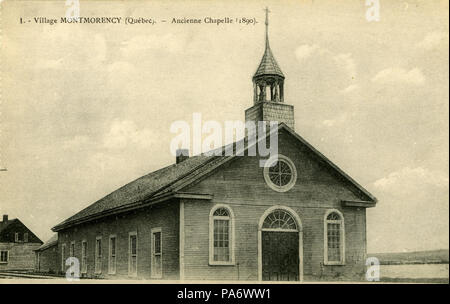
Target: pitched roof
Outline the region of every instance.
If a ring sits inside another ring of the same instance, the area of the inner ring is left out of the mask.
[[[107,212],[124,209],[127,207],[137,207],[142,206],[145,202],[156,198],[160,198],[167,194],[176,193],[190,184],[218,168],[238,155],[236,152],[237,143],[244,141],[244,151],[249,148],[247,141],[242,140],[214,150],[210,151],[206,153],[188,158],[180,163],[170,165],[141,177],[127,184],[111,193],[52,228],[53,231],[57,231],[69,226],[92,219],[95,216],[107,215]],[[376,198],[307,142],[290,128],[283,123],[280,123],[278,128],[271,132],[277,132],[281,129],[284,129],[307,147],[316,155],[332,168],[346,180],[350,182],[357,190],[371,201],[376,202]],[[217,153],[221,151],[226,151],[230,146],[233,150],[232,156],[226,156],[225,153]],[[268,132],[265,137],[258,139],[258,141],[264,141],[269,134]],[[219,154],[225,156],[215,156]]]
[[[127,184],[116,190],[54,227],[52,230],[57,231],[59,227],[82,219],[91,216],[113,209],[122,207],[143,201],[160,193],[168,186],[175,181],[184,177],[215,158],[214,156],[199,155],[188,158],[180,163],[167,166],[143,176]]]
[[[33,250],[36,251],[41,251],[53,246],[57,245],[58,243],[58,234],[54,234],[51,238],[37,249]]]
[[[28,230],[29,236],[29,240],[34,240],[40,243],[43,243],[38,236],[25,225],[20,219],[16,218],[14,219],[10,219],[6,221],[0,221],[0,242],[3,241],[2,238],[2,233],[6,231],[9,226],[11,226],[13,230],[15,226],[19,225]],[[8,234],[7,232],[6,232],[6,238]]]

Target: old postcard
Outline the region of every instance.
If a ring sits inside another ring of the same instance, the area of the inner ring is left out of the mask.
[[[449,233],[449,43],[448,0],[418,0],[176,1],[2,1],[0,5],[1,50],[0,83],[0,283],[250,283],[448,283]],[[226,290],[223,298],[271,298],[270,284],[260,289]],[[208,300],[221,296],[210,290],[194,291],[180,286],[178,298]]]

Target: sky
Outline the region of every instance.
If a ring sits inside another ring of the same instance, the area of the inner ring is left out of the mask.
[[[171,123],[178,120],[192,121],[193,112],[201,113],[203,120],[244,120],[244,110],[252,105],[253,84],[251,80],[264,51],[264,6],[271,9],[269,31],[271,48],[285,76],[285,102],[295,106],[295,131],[378,198],[378,206],[367,210],[368,252],[392,252],[448,248],[449,236],[448,63],[449,64],[448,1],[412,1],[380,0],[380,21],[367,22],[365,1],[313,1],[249,1],[245,3],[233,1],[165,1],[97,1],[80,3],[80,16],[127,16],[153,18],[159,23],[152,25],[96,24],[19,24],[19,18],[38,17],[59,18],[65,15],[64,1],[3,1],[1,27],[0,167],[8,169],[0,172],[0,213],[19,219],[45,241],[53,235],[50,228],[112,191],[136,178],[175,161],[169,150],[171,140],[175,135],[170,132]],[[185,18],[256,18],[256,25],[173,24],[158,21]]]

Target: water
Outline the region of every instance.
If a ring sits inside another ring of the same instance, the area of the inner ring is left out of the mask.
[[[412,279],[423,278],[429,279],[430,278],[449,278],[449,264],[407,264],[403,265],[380,265],[380,274],[381,278],[408,278]]]

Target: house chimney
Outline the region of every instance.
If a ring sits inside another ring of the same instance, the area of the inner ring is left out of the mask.
[[[9,215],[5,214],[3,216],[3,222],[7,222],[8,220],[8,216]]]
[[[185,160],[189,158],[189,150],[187,149],[177,149],[176,152],[176,164],[180,163]]]

